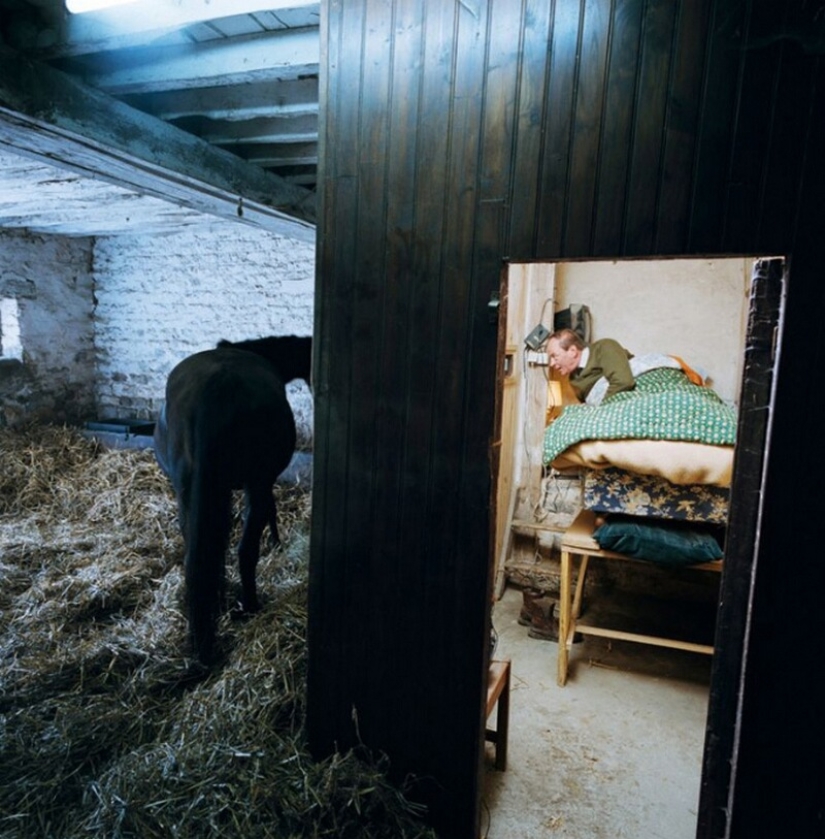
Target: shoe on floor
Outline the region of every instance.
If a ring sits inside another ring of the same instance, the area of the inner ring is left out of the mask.
[[[548,596],[543,590],[536,588],[528,588],[522,590],[523,603],[519,614],[518,623],[524,626],[532,626],[534,618],[545,619],[551,614],[556,601]]]
[[[559,619],[555,610],[551,610],[550,614],[544,619],[540,619],[534,620],[528,632],[528,637],[535,639],[558,642],[560,624]],[[575,632],[573,639],[573,643],[578,643],[582,641],[583,637],[581,633]]]
[[[548,615],[534,620],[528,632],[528,637],[535,639],[559,642],[559,623],[558,618],[554,617],[551,609]]]

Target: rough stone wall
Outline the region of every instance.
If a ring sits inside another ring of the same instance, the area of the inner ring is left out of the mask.
[[[315,246],[265,233],[244,224],[215,223],[167,236],[99,238],[94,248],[96,377],[99,418],[116,417],[154,418],[162,402],[167,376],[176,363],[192,353],[215,346],[219,339],[240,340],[273,335],[312,335],[313,320]],[[312,420],[312,397],[304,382],[290,384],[289,395],[299,429],[299,446],[311,448]]]
[[[0,360],[0,425],[11,426],[30,421],[78,422],[94,411],[93,281],[91,271],[92,240],[42,236],[23,233],[0,231],[0,299],[8,304],[2,308],[4,322],[0,327],[19,344],[21,352],[7,353]]]

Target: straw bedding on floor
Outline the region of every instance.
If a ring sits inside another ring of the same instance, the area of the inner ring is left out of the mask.
[[[303,724],[306,657],[306,587],[311,493],[300,487],[276,487],[283,548],[264,551],[258,571],[263,611],[241,622],[226,615],[219,628],[227,654],[222,665],[206,673],[185,657],[180,541],[174,497],[150,450],[108,450],[71,429],[45,426],[20,430],[0,429],[0,837],[199,837],[432,837],[416,807],[387,778],[387,762],[362,750],[313,763],[306,748]],[[232,556],[226,564],[230,601],[239,584]]]

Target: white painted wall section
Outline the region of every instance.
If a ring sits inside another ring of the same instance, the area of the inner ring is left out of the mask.
[[[311,335],[313,325],[315,256],[313,244],[278,237],[249,226],[218,222],[185,232],[153,237],[114,237],[97,240],[94,249],[96,376],[96,390],[100,415],[154,418],[162,403],[166,380],[173,366],[189,354],[213,347],[220,339],[241,340],[274,335]],[[303,382],[289,385],[289,395],[299,429],[300,446],[309,447],[312,433],[312,396]]]
[[[732,259],[686,259],[558,263],[556,267],[556,310],[563,310],[571,304],[586,304],[591,310],[593,340],[608,337],[615,339],[635,355],[658,352],[679,356],[692,367],[708,374],[710,386],[726,401],[737,403],[742,370],[753,259],[736,258]]]

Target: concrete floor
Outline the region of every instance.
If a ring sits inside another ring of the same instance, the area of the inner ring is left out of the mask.
[[[528,629],[517,622],[523,598],[520,589],[509,586],[493,610],[493,625],[499,636],[494,658],[511,658],[512,674],[508,770],[499,773],[492,767],[492,744],[488,744],[488,761],[482,810],[482,837],[489,839],[520,839],[543,836],[562,839],[691,839],[695,836],[711,656],[587,636],[573,647],[570,673],[566,687],[556,686],[556,643],[528,638]]]

